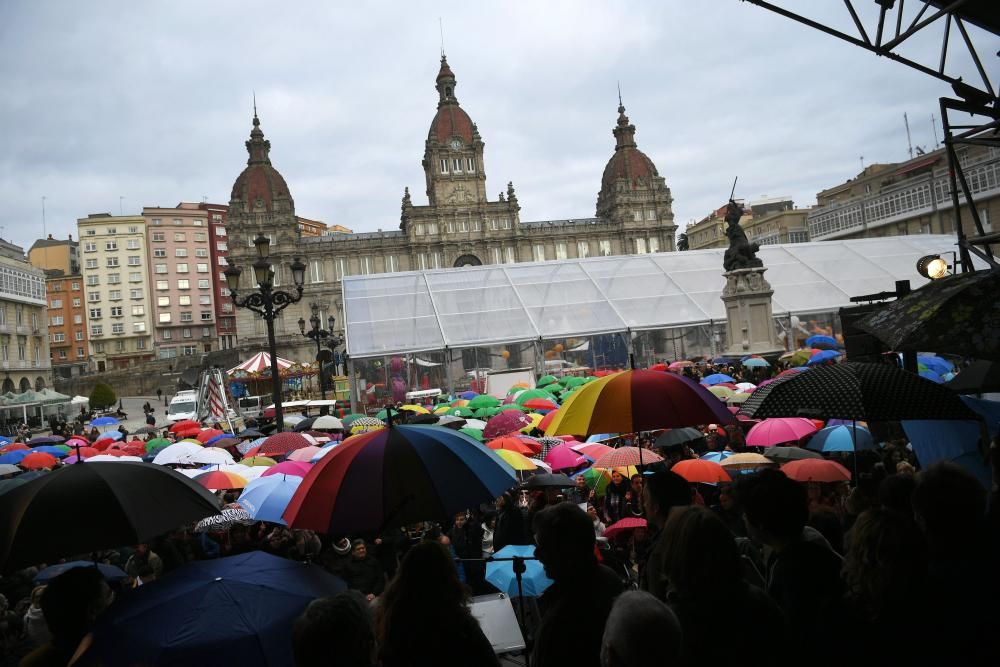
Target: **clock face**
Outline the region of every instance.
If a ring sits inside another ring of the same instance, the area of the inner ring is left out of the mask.
[[[462,145],[462,143],[458,138],[454,139],[450,142],[450,146],[453,150],[457,150],[461,149]]]

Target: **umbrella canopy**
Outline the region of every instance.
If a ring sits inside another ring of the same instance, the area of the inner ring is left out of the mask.
[[[572,449],[569,443],[564,443],[551,448],[544,457],[544,461],[549,464],[553,471],[575,469],[588,463],[588,459],[583,455]]]
[[[809,419],[798,417],[788,417],[784,418],[768,418],[753,426],[747,434],[746,439],[746,445],[754,447],[767,447],[776,446],[782,443],[795,442],[816,432],[817,428],[816,424]]]
[[[532,420],[526,415],[518,410],[508,410],[500,413],[490,419],[483,430],[483,434],[485,438],[491,439],[510,434],[518,431],[523,428],[532,424]]]
[[[619,535],[631,533],[638,528],[647,528],[648,524],[646,519],[639,517],[626,517],[612,524],[606,528],[603,536],[611,540]]]
[[[195,443],[187,442],[178,442],[159,450],[153,460],[153,464],[160,465],[180,464],[188,462],[190,456],[201,450],[201,446]]]
[[[743,361],[742,364],[745,367],[753,368],[758,367],[769,367],[770,363],[766,359],[759,357],[752,357]]]
[[[95,419],[90,422],[91,426],[108,426],[117,425],[120,423],[119,420],[114,417],[108,416],[100,417]]]
[[[566,488],[574,486],[574,481],[566,475],[561,473],[545,473],[535,475],[528,479],[522,486],[526,489],[561,488]]]
[[[830,366],[818,366],[804,373],[787,376],[756,390],[742,408],[740,413],[755,418],[806,415],[819,418],[838,418],[871,421],[891,421],[907,419],[978,419],[977,415],[961,401],[957,394],[946,388],[889,364],[848,362]]]
[[[286,461],[293,462],[308,462],[319,452],[321,448],[317,446],[311,446],[299,449],[292,452],[286,457]]]
[[[806,339],[805,343],[808,347],[829,350],[834,350],[838,348],[839,344],[835,338],[825,335],[814,335]]]
[[[1000,291],[1000,270],[983,270],[957,274],[931,282],[903,297],[880,307],[878,311],[859,321],[858,326],[883,341],[893,350],[930,351],[968,356],[979,359],[1000,360],[1000,301],[995,297]]]
[[[227,507],[218,514],[206,518],[198,522],[195,527],[195,533],[226,530],[237,524],[244,525],[248,525],[253,523],[253,519],[245,509],[231,507]]]
[[[977,360],[959,372],[944,385],[958,393],[963,394],[984,393],[1000,391],[1000,362],[993,362],[986,360]]]
[[[285,665],[292,653],[292,625],[307,605],[317,597],[332,596],[346,589],[346,583],[316,565],[304,564],[257,551],[226,558],[189,563],[124,597],[101,617],[94,632],[97,651],[104,663],[110,666],[139,664],[176,665]]]
[[[602,456],[612,451],[615,448],[599,443],[567,443],[572,449],[579,453],[596,460]]]
[[[486,443],[487,448],[494,450],[506,450],[516,452],[523,455],[528,455],[532,454],[536,451],[523,440],[517,437],[509,436],[504,437],[496,438]]]
[[[175,433],[177,432],[194,428],[200,431],[201,425],[199,421],[193,420],[182,420],[171,425],[168,430]]]
[[[824,428],[815,433],[809,440],[805,447],[813,450],[823,452],[840,452],[868,450],[875,449],[875,444],[870,432],[861,426],[836,425]]]
[[[794,446],[777,446],[765,449],[763,455],[767,458],[776,463],[786,463],[792,461],[807,459],[823,459],[822,455],[817,452]]]
[[[475,397],[469,401],[468,407],[474,409],[498,407],[502,401],[492,396],[484,394]]]
[[[760,454],[748,452],[735,454],[726,457],[719,462],[722,467],[728,471],[736,470],[741,471],[755,470],[765,466],[773,465],[774,462],[768,458]]]
[[[289,526],[339,534],[381,530],[385,527],[450,516],[457,512],[495,499],[517,482],[512,469],[490,449],[457,431],[441,427],[400,425],[349,438],[315,464],[294,496],[284,515]]]
[[[221,437],[225,435],[225,433],[218,429],[208,428],[200,431],[197,435],[195,439],[204,444],[216,437]]]
[[[64,466],[5,493],[3,497],[5,510],[0,517],[0,561],[10,568],[46,561],[50,562],[64,556],[143,542],[186,523],[193,522],[218,512],[217,499],[200,485],[168,468],[141,463],[119,462],[115,463],[92,463]],[[67,510],[67,500],[79,508],[94,508],[93,512]]]
[[[479,442],[483,442],[484,438],[483,435],[483,431],[479,429],[467,428],[459,428],[458,431],[470,437]]]
[[[807,362],[807,366],[814,366],[824,364],[839,359],[841,355],[837,350],[822,350],[817,353],[813,354]]]
[[[522,471],[533,470],[538,468],[537,462],[523,455],[513,451],[502,449],[496,451],[497,455],[512,467],[515,471]]]
[[[17,465],[5,463],[0,465],[0,476],[11,475],[19,473],[23,471]]]
[[[726,450],[722,450],[720,451],[711,451],[704,454],[699,458],[717,463],[721,463],[735,454],[733,452]]]
[[[706,423],[732,423],[735,419],[716,398],[704,387],[684,376],[648,370],[631,370],[608,376],[586,384],[572,394],[559,410],[546,431],[546,435],[607,433],[627,433],[664,428],[680,427]]]
[[[307,447],[313,444],[303,435],[299,433],[289,432],[282,432],[268,437],[259,447],[258,453],[267,456],[281,456],[297,449]]]
[[[66,440],[61,436],[40,436],[29,439],[27,444],[32,446],[43,445],[48,445],[62,443]]]
[[[237,474],[223,471],[212,471],[208,472],[204,472],[194,477],[193,480],[208,489],[214,491],[218,490],[241,489],[247,485],[247,479]]]
[[[252,457],[245,458],[241,460],[241,464],[248,466],[255,467],[260,466],[267,467],[276,465],[277,461],[272,458],[264,456],[250,456]]]
[[[46,584],[52,579],[72,569],[83,567],[97,568],[106,581],[117,581],[128,579],[128,574],[120,568],[115,566],[103,563],[95,563],[91,561],[77,560],[50,566],[40,571],[35,577],[34,581],[35,585]]]
[[[193,452],[187,456],[185,462],[205,464],[229,464],[234,463],[233,456],[227,451],[223,449],[212,447],[205,447]]]
[[[522,405],[527,408],[534,410],[542,410],[549,411],[558,409],[559,407],[558,403],[551,399],[541,398],[533,398],[524,402]]]
[[[331,415],[321,415],[315,419],[311,427],[316,430],[326,431],[335,430],[342,430],[344,426],[343,422],[339,419]]]
[[[705,377],[701,380],[701,384],[708,385],[713,385],[723,383],[734,383],[736,382],[734,378],[726,374],[716,373],[717,374],[712,374]]]
[[[646,465],[662,461],[662,457],[655,453],[647,449],[635,447],[619,447],[602,456],[593,463],[594,467],[601,468],[613,468],[636,465]]]
[[[521,595],[525,597],[539,597],[550,586],[554,583],[545,573],[542,563],[535,558],[535,545],[508,545],[495,553],[492,560],[487,563],[485,580],[510,597]],[[521,588],[519,592],[512,560],[516,557],[522,559],[526,569],[521,576]]]
[[[227,371],[227,375],[231,375],[239,371],[258,374],[271,369],[271,358],[268,353],[263,351],[257,353],[247,360],[235,367]],[[293,362],[289,360],[278,357],[276,359],[279,372],[292,366]]]
[[[27,470],[37,470],[55,467],[58,463],[58,459],[51,454],[43,452],[37,452],[33,451],[23,457],[19,464],[23,468]]]
[[[694,483],[703,483],[712,484],[731,481],[731,477],[720,464],[700,458],[698,459],[687,459],[679,461],[672,466],[671,471],[679,475],[689,482]]]
[[[289,475],[301,477],[305,477],[312,468],[311,462],[307,461],[285,461],[269,467],[259,476],[263,477],[277,475]]]
[[[382,420],[371,417],[362,416],[351,421],[349,426],[351,434],[359,434],[381,429],[387,425]]]
[[[803,460],[792,461],[781,466],[781,470],[791,479],[801,482],[833,482],[850,481],[851,477],[850,471],[842,465],[834,461],[825,459],[801,459]]]
[[[286,525],[282,515],[295,492],[301,483],[303,478],[295,475],[273,475],[261,477],[250,482],[239,497],[238,502],[250,515],[253,519]]]

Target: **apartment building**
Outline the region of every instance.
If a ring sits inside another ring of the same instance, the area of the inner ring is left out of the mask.
[[[154,357],[150,307],[150,286],[147,272],[146,221],[142,216],[115,216],[100,212],[78,220],[78,233],[81,245],[81,259],[90,369],[97,371],[129,367]]]
[[[79,255],[79,244],[71,235],[66,239],[55,239],[50,233],[46,239],[35,240],[28,253],[28,260],[31,265],[44,270],[59,270],[65,275],[79,274],[80,270]]]
[[[59,269],[47,269],[45,273],[46,294],[48,301],[48,317],[47,321],[51,362],[53,375],[59,377],[73,377],[86,372],[89,366],[87,326],[87,308],[84,302],[83,279],[82,274],[66,275]]]
[[[33,389],[37,390],[51,386],[52,378],[46,322],[45,276],[42,270],[33,267],[26,261],[23,248],[0,238],[0,375],[2,379],[0,391],[17,393]]]
[[[228,265],[227,258],[229,254],[229,239],[226,226],[227,205],[203,203],[198,206],[206,213],[208,223],[213,286],[213,293],[216,321],[216,333],[219,349],[232,349],[237,345],[237,334],[235,308],[229,293],[224,274]]]
[[[146,227],[152,296],[151,300],[154,332],[154,343],[158,358],[166,359],[199,354],[217,349],[215,297],[218,287],[214,283],[209,236],[208,211],[202,209],[199,204],[181,204],[174,208],[147,207],[142,209]]]

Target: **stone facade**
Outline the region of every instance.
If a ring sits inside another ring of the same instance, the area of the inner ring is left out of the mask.
[[[47,328],[47,309],[45,275],[42,269],[33,267],[26,261],[23,248],[0,238],[0,371],[2,378],[0,389],[3,393],[10,391],[17,393],[32,389],[51,387],[52,378]]]
[[[435,83],[439,100],[425,143],[422,165],[425,177],[426,206],[415,202],[408,187],[403,190],[399,230],[366,233],[328,233],[317,237],[303,236],[287,184],[270,162],[270,142],[264,139],[257,116],[253,120],[247,167],[235,181],[227,216],[232,261],[244,269],[241,281],[244,289],[253,289],[251,265],[256,255],[251,241],[260,232],[272,238],[271,256],[279,289],[290,287],[290,263],[298,256],[307,266],[305,294],[300,304],[290,306],[274,324],[282,355],[304,360],[311,358],[311,344],[299,334],[296,323],[300,316],[308,319],[311,304],[318,304],[322,312],[335,315],[338,329],[342,327],[341,278],[346,275],[421,270],[458,266],[556,260],[566,258],[674,251],[675,229],[670,191],[651,160],[636,147],[634,127],[620,104],[617,124],[613,131],[615,151],[604,170],[594,218],[521,222],[521,204],[512,181],[492,200],[487,192],[485,144],[478,128],[456,99],[456,76],[443,56]],[[261,346],[267,333],[262,320],[248,310],[238,309],[237,322],[241,345]]]

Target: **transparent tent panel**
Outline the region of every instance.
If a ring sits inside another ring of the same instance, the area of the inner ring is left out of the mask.
[[[624,327],[621,319],[608,302],[603,300],[591,302],[528,308],[528,313],[536,324],[543,338],[572,335],[583,331],[587,332],[622,331]]]
[[[517,309],[441,315],[440,321],[448,347],[473,346],[482,343],[501,342],[507,340],[527,340],[537,338],[537,333],[531,320],[522,308]]]
[[[499,285],[494,287],[477,287],[466,289],[453,289],[435,292],[433,297],[435,305],[439,314],[444,315],[517,309],[522,308],[516,292],[511,286]]]

